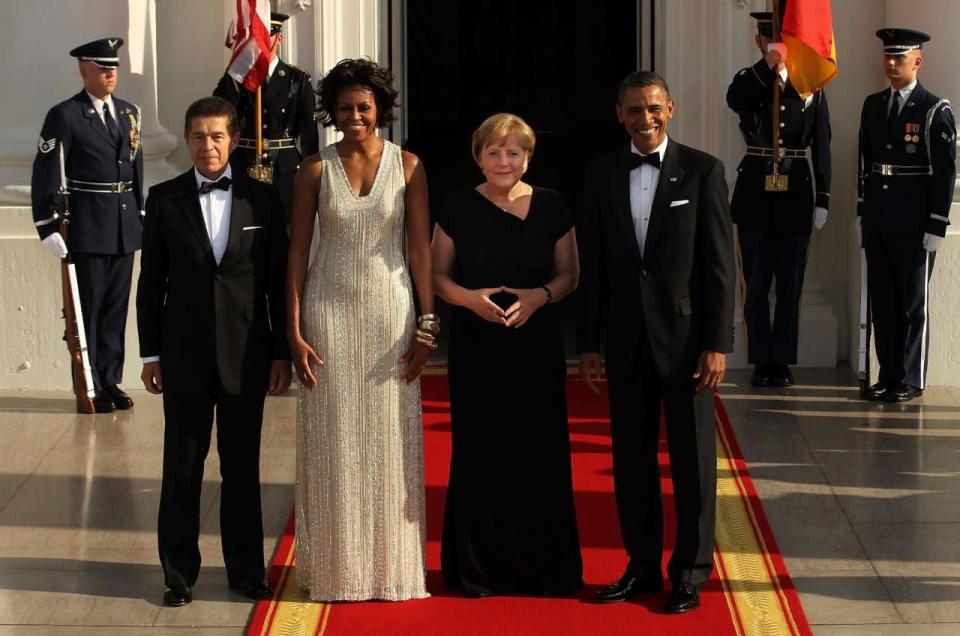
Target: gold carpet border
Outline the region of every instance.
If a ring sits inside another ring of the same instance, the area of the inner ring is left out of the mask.
[[[279,594],[271,600],[271,605],[263,624],[261,635],[279,634],[283,636],[322,636],[325,630],[331,607],[329,603],[321,603],[310,600],[306,592],[300,589],[296,582],[296,567],[294,563],[295,547],[295,540],[293,540],[282,569],[281,579],[278,583]]]
[[[716,558],[725,595],[737,633],[746,636],[775,636],[800,633],[795,622],[758,525],[731,452],[725,431],[717,418],[717,481]]]

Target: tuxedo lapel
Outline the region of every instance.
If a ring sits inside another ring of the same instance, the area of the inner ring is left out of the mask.
[[[249,251],[249,246],[257,229],[246,230],[242,228],[254,226],[253,209],[249,199],[249,194],[244,178],[236,178],[231,189],[232,199],[229,226],[228,242],[220,263],[221,268],[240,258]]]
[[[630,168],[628,162],[631,151],[628,145],[622,159],[622,164],[610,173],[610,192],[612,192],[613,213],[621,227],[621,234],[629,245],[631,252],[639,262],[642,259],[636,236],[630,204]]]
[[[215,265],[215,261],[209,236],[203,219],[203,215],[199,200],[193,169],[192,169],[180,177],[182,181],[178,198],[179,207],[185,223],[191,230],[199,242],[208,260]]]
[[[682,181],[684,174],[680,161],[679,144],[671,139],[667,144],[654,197],[651,208],[650,219],[647,230],[646,241],[647,246],[655,244],[659,231],[670,214],[670,204],[674,199],[674,195]]]

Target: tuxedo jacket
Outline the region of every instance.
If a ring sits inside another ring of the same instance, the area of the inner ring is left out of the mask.
[[[929,92],[918,82],[892,124],[887,119],[890,96],[890,87],[866,97],[862,108],[859,144],[859,193],[857,214],[862,217],[862,227],[867,231],[920,238],[926,232],[945,237],[956,180],[956,126],[950,103]],[[884,174],[881,166],[909,168],[913,174]]]
[[[113,96],[120,137],[119,144],[110,134],[87,93],[82,91],[52,108],[47,113],[38,142],[38,151],[33,164],[31,191],[33,218],[41,240],[58,230],[57,216],[61,175],[59,156],[62,147],[64,158],[64,169],[68,182],[109,183],[132,182],[131,189],[121,192],[88,192],[70,189],[69,200],[71,214],[70,233],[71,250],[75,252],[110,255],[130,253],[140,248],[143,204],[142,190],[143,176],[143,160],[140,146],[141,132],[140,107]]]
[[[608,377],[631,373],[646,337],[661,378],[689,377],[694,371],[699,354],[705,350],[723,352],[732,350],[734,290],[733,231],[723,166],[715,157],[670,140],[667,145],[652,206],[643,256],[638,245],[630,209],[628,147],[601,158],[587,169],[585,198],[586,210],[581,233],[581,269],[577,344],[579,352],[600,352],[603,340]]]
[[[216,263],[201,211],[193,168],[188,172],[151,188],[146,202],[137,307],[141,357],[159,356],[165,391],[186,392],[210,390],[218,379],[226,393],[234,395],[266,391],[271,360],[290,358],[285,335],[285,282],[287,243],[283,213],[275,188],[234,172],[228,242],[220,264]]]

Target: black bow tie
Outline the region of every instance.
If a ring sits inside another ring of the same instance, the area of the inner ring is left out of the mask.
[[[640,155],[634,152],[631,152],[627,161],[628,169],[631,171],[645,164],[647,164],[660,170],[661,164],[660,152],[656,152],[646,155]]]
[[[202,195],[206,194],[216,189],[220,189],[226,191],[231,187],[232,180],[227,177],[223,177],[216,181],[207,181],[200,184],[199,189],[199,194]]]

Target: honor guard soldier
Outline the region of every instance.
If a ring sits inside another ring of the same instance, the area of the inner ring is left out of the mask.
[[[865,391],[865,398],[902,403],[922,394],[925,383],[929,337],[928,285],[938,247],[945,236],[955,183],[956,126],[949,102],[929,92],[917,79],[922,62],[922,44],[931,39],[926,33],[902,28],[885,28],[875,33],[883,42],[883,68],[891,86],[866,98],[861,112],[858,203],[857,208],[867,266],[868,287],[879,369],[878,382]]]
[[[754,40],[764,56],[752,66],[742,69],[734,76],[726,95],[728,105],[739,116],[739,126],[747,146],[746,154],[740,164],[731,204],[733,220],[737,224],[742,272],[745,280],[744,315],[747,331],[748,360],[755,365],[751,381],[754,386],[789,387],[794,382],[788,365],[797,363],[798,315],[811,228],[821,229],[826,221],[829,207],[831,166],[829,113],[825,94],[821,89],[809,96],[800,96],[791,83],[784,65],[787,53],[786,45],[773,41],[773,14],[769,12],[752,12],[759,28]],[[776,301],[772,325],[768,297],[773,278],[776,282]],[[779,121],[777,130],[772,130],[774,107]]]
[[[131,408],[134,402],[118,386],[122,378],[125,328],[135,251],[141,247],[143,166],[141,146],[141,116],[139,107],[113,96],[118,77],[120,38],[105,38],[74,48],[69,54],[78,59],[84,90],[49,110],[42,127],[32,173],[31,194],[34,222],[42,241],[59,259],[65,257],[68,247],[59,231],[58,199],[62,173],[69,196],[70,219],[69,248],[75,268],[93,381],[97,392],[92,404],[98,413]]]
[[[261,88],[261,106],[262,164],[272,167],[272,181],[279,191],[288,226],[290,219],[294,178],[302,158],[319,152],[319,138],[316,117],[316,101],[309,73],[303,69],[286,63],[279,58],[279,48],[283,39],[282,24],[288,19],[287,15],[273,12],[271,16],[270,31],[270,63],[268,75]],[[257,95],[245,89],[241,84],[225,73],[213,93],[233,104],[238,113],[241,135],[238,148],[231,156],[232,169],[247,172],[247,167],[255,163],[257,143]]]

